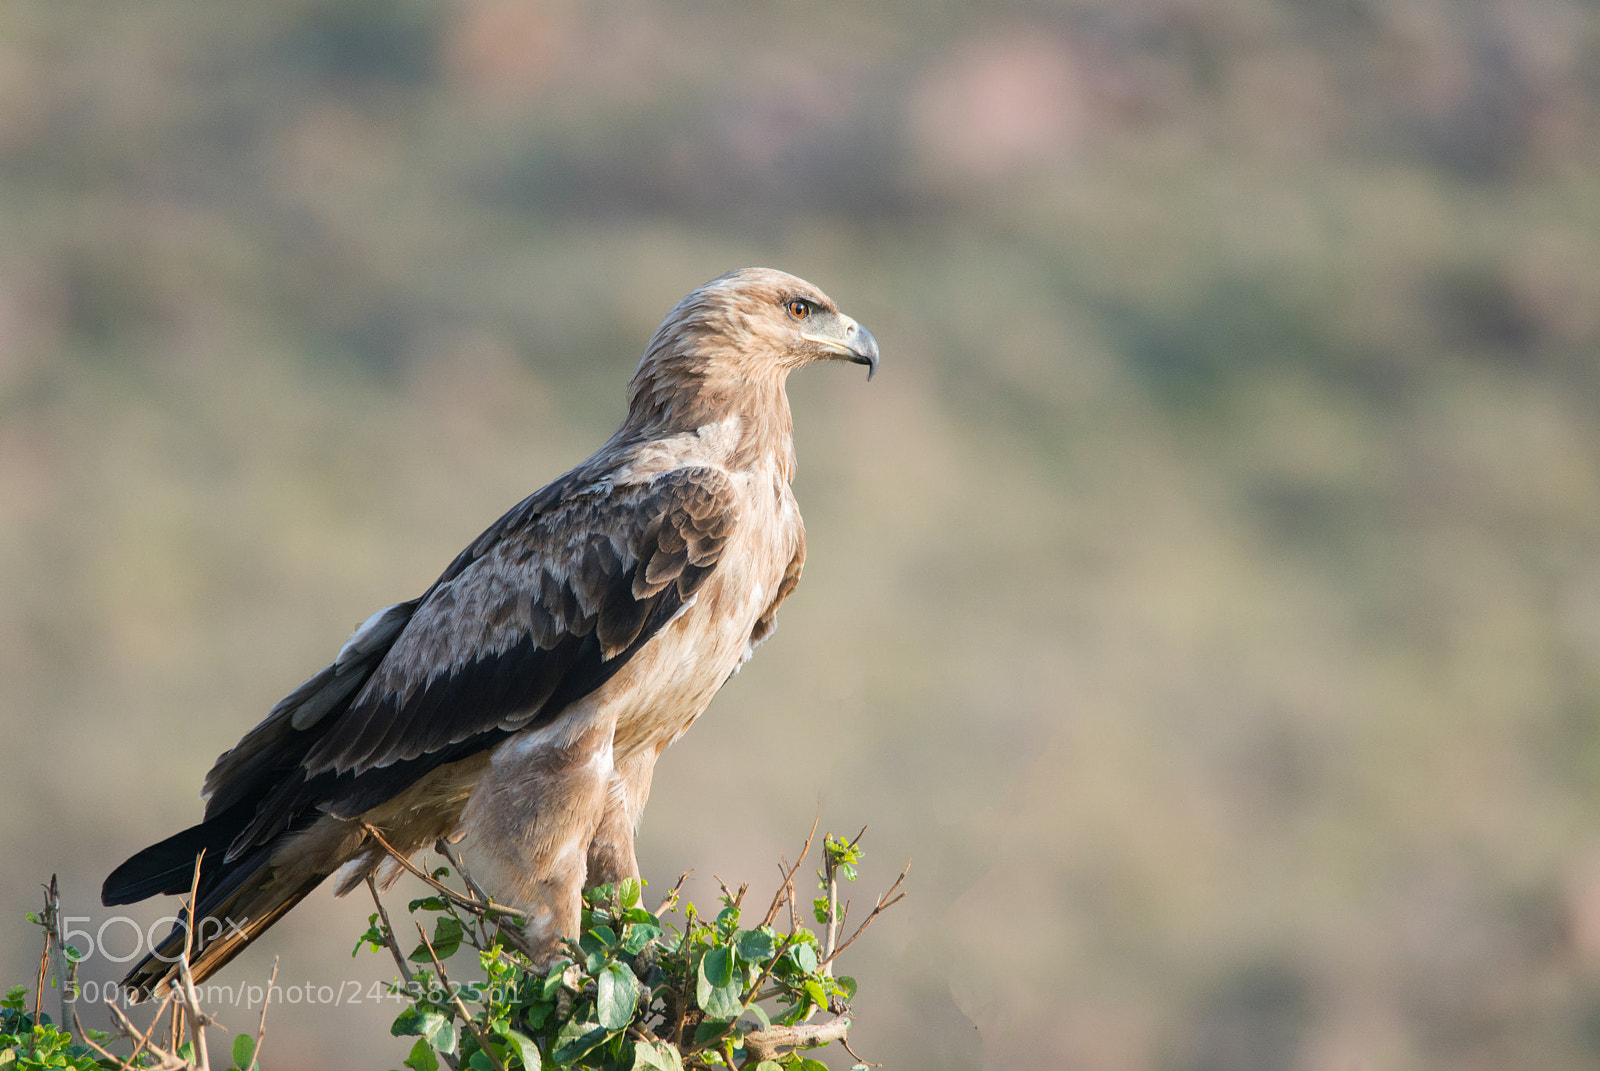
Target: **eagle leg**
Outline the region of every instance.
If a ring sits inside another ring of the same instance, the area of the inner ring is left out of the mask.
[[[548,963],[564,951],[564,940],[578,937],[582,891],[586,879],[589,847],[603,820],[614,770],[611,759],[612,724],[608,719],[559,736],[537,730],[509,740],[492,756],[490,769],[480,781],[462,817],[463,844],[480,884],[498,901],[527,913],[524,929],[536,962]]]
[[[657,752],[645,750],[619,762],[609,782],[604,814],[588,848],[586,888],[638,878],[640,874],[634,846],[634,837],[649,791]]]

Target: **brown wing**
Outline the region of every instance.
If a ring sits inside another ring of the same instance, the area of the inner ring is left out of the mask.
[[[267,720],[220,760],[207,779],[209,821],[237,807],[230,859],[300,822],[310,809],[352,818],[391,797],[437,766],[491,747],[516,730],[552,723],[569,706],[606,682],[691,599],[719,560],[738,518],[734,487],[721,470],[699,467],[670,470],[646,483],[618,486],[605,479],[554,485],[515,508],[468,548],[421,599],[375,614],[334,662],[281,703]]]

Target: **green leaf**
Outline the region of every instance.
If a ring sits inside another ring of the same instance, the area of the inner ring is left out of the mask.
[[[625,909],[635,907],[639,902],[642,892],[642,883],[636,878],[630,878],[621,883],[618,891],[621,905]]]
[[[829,900],[825,897],[819,897],[814,899],[813,906],[814,917],[819,924],[826,925],[829,919]]]
[[[552,1004],[541,1001],[535,1001],[523,1007],[523,1017],[529,1027],[536,1030],[541,1029],[554,1008]]]
[[[703,1021],[697,1026],[694,1037],[694,1042],[696,1046],[704,1045],[715,1040],[728,1032],[731,1024],[727,1022],[708,1019]]]
[[[712,989],[707,1000],[700,1005],[709,1019],[728,1021],[735,1019],[743,1010],[742,993],[742,979],[736,979],[725,986]]]
[[[726,985],[733,979],[734,965],[734,952],[729,946],[719,946],[708,951],[701,960],[699,974],[698,1000],[703,1004],[710,990]]]
[[[541,1071],[542,1059],[537,1045],[525,1035],[513,1030],[501,1030],[498,1035],[506,1041],[522,1064],[525,1071]]]
[[[784,1071],[783,1066],[775,1061],[769,1060],[764,1060],[756,1065],[755,1071]]]
[[[735,1018],[742,1009],[742,980],[735,977],[735,954],[729,946],[719,946],[708,951],[701,959],[697,982],[697,1003],[709,1018],[726,1021]]]
[[[815,948],[807,942],[800,942],[792,946],[788,954],[803,972],[809,974],[816,970],[819,962]]]
[[[742,930],[738,934],[735,942],[739,957],[747,963],[763,964],[773,956],[776,948],[776,943],[772,935],[761,930]]]
[[[494,1063],[485,1051],[479,1049],[473,1053],[467,1062],[467,1066],[475,1071],[494,1071]]]
[[[855,998],[857,991],[857,982],[855,977],[839,975],[836,980],[844,991],[844,996],[846,1001],[850,1001]]]
[[[829,1071],[829,1068],[821,1062],[804,1058],[801,1058],[795,1066],[796,1071]]]
[[[438,1071],[440,1063],[427,1041],[420,1038],[414,1045],[403,1065],[416,1071]]]
[[[676,1048],[664,1042],[658,1041],[635,1041],[634,1046],[634,1056],[633,1071],[683,1071],[681,1056]]]
[[[455,1028],[445,1016],[435,1011],[424,1011],[413,1007],[407,1009],[398,1016],[391,1027],[391,1034],[396,1036],[407,1035],[418,1035],[432,1047],[448,1054],[455,1051],[456,1041]]]
[[[599,975],[597,981],[597,1016],[601,1025],[610,1030],[619,1031],[627,1027],[633,1016],[639,993],[638,981],[632,972],[621,964],[611,963]]]
[[[625,926],[622,949],[630,955],[636,955],[640,952],[653,940],[661,936],[663,931],[659,926],[646,923],[636,923]]]
[[[446,902],[438,896],[428,896],[422,898],[411,900],[408,906],[408,911],[414,913],[420,909],[430,911],[441,911],[446,910]]]
[[[565,969],[569,965],[569,961],[561,960],[551,966],[544,980],[541,993],[542,999],[546,1001],[554,1001],[562,986]]]
[[[242,1034],[235,1038],[232,1048],[232,1056],[235,1067],[243,1071],[248,1071],[253,1060],[257,1040],[250,1034]]]
[[[457,1034],[454,1025],[446,1018],[439,1016],[439,1021],[431,1032],[424,1034],[424,1038],[439,1052],[447,1054],[454,1054],[457,1047]]]
[[[441,960],[447,959],[459,948],[463,939],[463,927],[458,919],[448,916],[439,917],[432,941],[435,955]]]
[[[597,1023],[569,1021],[563,1025],[557,1035],[555,1047],[551,1054],[552,1061],[558,1066],[572,1064],[605,1041],[610,1035],[610,1031]]]
[[[770,1029],[772,1024],[768,1014],[765,1009],[758,1004],[752,1003],[744,1010],[755,1017],[758,1021],[762,1029]]]
[[[813,979],[807,979],[803,984],[803,989],[809,1000],[820,1007],[827,1007],[827,997],[820,983]]]

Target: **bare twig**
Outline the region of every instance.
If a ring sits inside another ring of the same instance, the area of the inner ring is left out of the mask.
[[[190,1023],[189,1030],[195,1046],[195,1054],[199,1071],[210,1071],[205,1028],[211,1020],[201,1009],[190,968],[190,958],[193,934],[196,924],[198,886],[205,850],[203,847],[196,855],[193,867],[189,900],[187,906],[182,955],[178,963],[178,975],[182,985],[181,998]]]
[[[820,814],[814,821],[801,852],[793,867],[786,870],[780,863],[780,871],[784,876],[780,887],[776,892],[761,925],[768,926],[773,924],[782,908],[787,890],[791,909],[791,921],[794,923],[792,898],[793,892],[792,879],[802,864],[811,847],[820,819]]]
[[[673,887],[660,902],[654,913],[658,917],[671,908],[676,902],[680,892],[688,877],[693,873],[692,869],[682,873]]]
[[[137,1040],[138,1044],[123,1066],[130,1068],[142,1052],[147,1050],[158,1058],[162,1069],[181,1069],[187,1067],[187,1063],[176,1056],[175,1052],[163,1049],[154,1043],[153,1038],[161,1016],[176,999],[176,994],[171,986],[147,1032],[141,1032],[121,1009],[113,1002],[108,1005],[110,1011],[118,1021],[124,1033]]]
[[[85,1044],[96,1052],[105,1060],[109,1060],[119,1069],[129,1066],[130,1061],[125,1061],[113,1054],[103,1047],[99,1045],[83,1026],[77,1014],[77,1008],[73,1008],[72,1019],[75,1033],[80,1036]]]
[[[47,915],[49,927],[47,947],[53,948],[53,962],[56,978],[58,1001],[58,1013],[57,1022],[64,1027],[67,1021],[68,995],[73,986],[76,966],[67,958],[57,876],[53,873],[48,890]]]
[[[449,861],[468,888],[480,900],[487,903],[492,902],[492,898],[475,879],[464,860],[457,855],[446,838],[439,838],[435,844],[435,850]],[[482,944],[487,945],[489,940],[485,914],[472,912]]]
[[[449,861],[472,893],[480,900],[486,903],[492,902],[492,898],[485,891],[474,878],[466,864],[454,851],[447,839],[441,838],[435,842],[435,850]]]
[[[905,894],[894,895],[904,881],[909,871],[910,861],[893,884],[885,893],[879,896],[872,911],[851,936],[829,955],[822,965],[826,967],[839,955],[849,948],[881,913],[904,898]]]
[[[775,1026],[746,1034],[744,1038],[746,1058],[741,1067],[752,1068],[764,1060],[774,1060],[778,1055],[778,1047],[807,1048],[820,1046],[845,1038],[851,1022],[850,1016],[842,1015],[823,1023],[792,1026]]]
[[[827,835],[825,836],[824,851],[824,870],[827,899],[827,911],[825,929],[824,955],[821,970],[826,975],[831,975],[831,961],[836,948],[839,927],[838,908],[838,884],[837,867],[833,852],[828,849]]]
[[[195,1043],[196,1066],[199,1071],[210,1071],[208,1051],[204,1028],[210,1020],[201,1010],[190,969],[187,954],[179,962],[179,974],[183,988],[182,997],[187,1013],[186,1018],[193,1020],[188,1030]]]
[[[870,1067],[882,1067],[882,1063],[871,1063],[865,1060],[856,1053],[850,1045],[847,1037],[841,1037],[839,1041],[849,1055],[856,1060],[858,1064]]]
[[[486,900],[481,901],[461,895],[440,882],[419,868],[390,845],[379,830],[370,823],[362,822],[362,826],[366,832],[377,840],[381,847],[408,872],[417,877],[459,906],[475,911],[488,912],[520,918],[527,918],[526,913]]]
[[[748,883],[742,883],[737,894],[733,893],[728,886],[720,877],[713,875],[719,886],[726,905],[735,909],[739,909],[749,887]]]
[[[273,966],[266,989],[266,994],[256,1034],[252,1057],[250,1065],[245,1071],[255,1071],[260,1065],[259,1059],[261,1047],[265,1034],[267,1011],[279,964],[279,958],[275,956]]]
[[[408,986],[413,986],[413,977],[402,952],[397,943],[389,917],[381,900],[373,878],[369,875],[366,880],[380,919],[386,947],[390,950],[398,969]]]
[[[33,1012],[33,1017],[35,1024],[39,1023],[42,1010],[42,1001],[50,954],[50,949],[53,932],[47,921],[44,930],[44,944],[40,953]],[[49,906],[48,887],[46,897],[46,915],[48,916]]]
[[[153,1047],[153,1039],[161,1018],[172,1004],[176,997],[175,992],[169,987],[168,992],[159,1005],[149,1027],[144,1033],[140,1033],[114,1003],[110,1003],[110,1008],[123,1025],[123,1033],[136,1039],[138,1043],[129,1058],[130,1063],[135,1062],[146,1047]]]
[[[497,1071],[506,1071],[504,1064],[490,1046],[487,1038],[477,1024],[461,999],[458,992],[451,987],[443,967],[422,924],[417,924],[418,931],[438,974],[440,983],[450,997],[466,1025],[471,1029],[478,1041],[481,1049],[487,1056]]]
[[[157,1055],[160,1061],[158,1067],[166,1071],[186,1071],[189,1065],[174,1055],[149,1044],[149,1038],[138,1031],[114,1003],[110,1006],[113,1012],[125,1024],[124,1033],[138,1039],[139,1043],[131,1055],[125,1058],[117,1056],[99,1044],[84,1027],[74,1007],[72,1014],[72,1019],[76,1032],[85,1044],[120,1071],[136,1071],[138,1058],[147,1046]]]

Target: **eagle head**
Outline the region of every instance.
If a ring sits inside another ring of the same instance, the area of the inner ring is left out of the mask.
[[[734,270],[697,288],[677,303],[667,315],[647,347],[629,393],[677,382],[689,386],[735,380],[750,384],[781,380],[793,369],[816,360],[844,360],[867,366],[869,380],[879,365],[879,347],[872,333],[846,314],[819,288],[795,276],[766,267]]]

